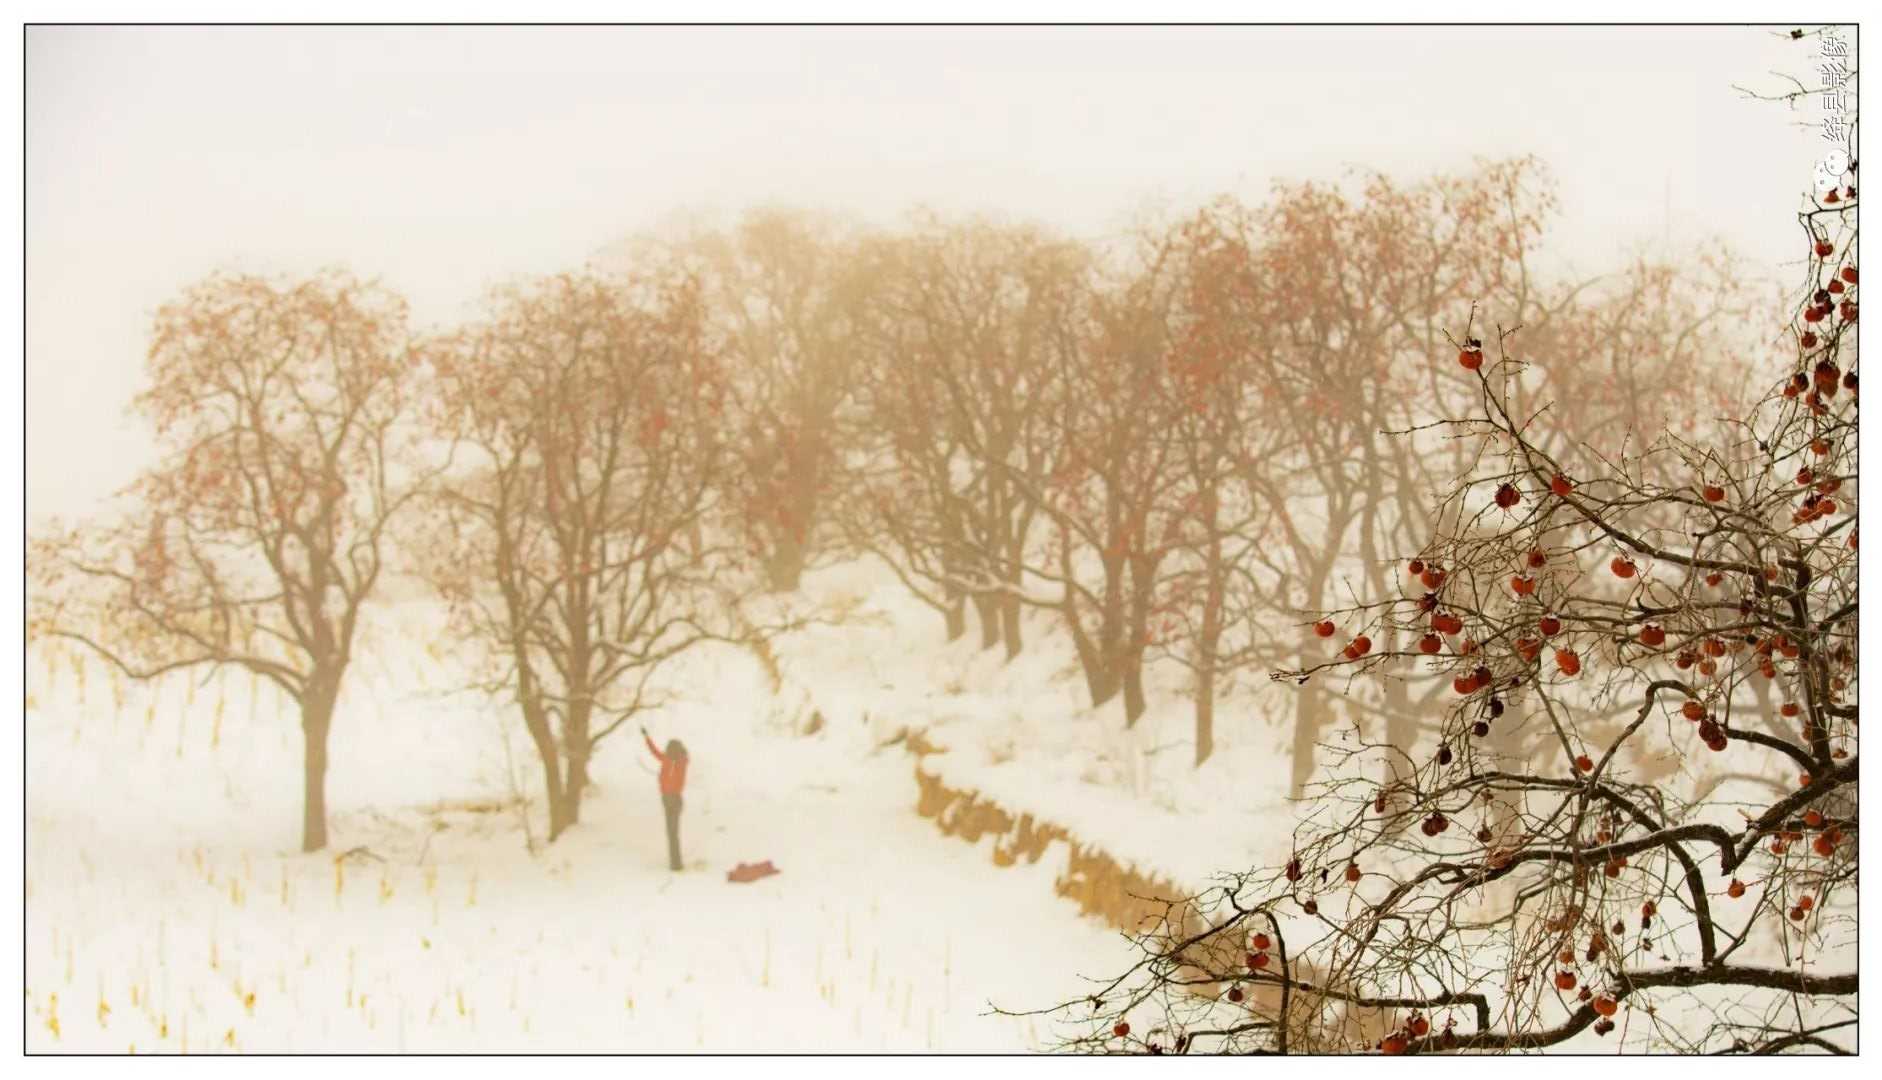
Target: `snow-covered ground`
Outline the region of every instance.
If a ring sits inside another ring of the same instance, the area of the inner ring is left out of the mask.
[[[1092,709],[1071,643],[1052,612],[1029,612],[1023,652],[1009,661],[1003,648],[979,649],[979,629],[970,615],[968,635],[944,648],[941,616],[915,602],[885,569],[860,561],[811,578],[810,590],[854,612],[840,626],[812,626],[779,643],[776,649],[793,687],[814,688],[815,705],[831,718],[862,720],[881,734],[909,725],[949,752],[924,759],[923,768],[956,789],[977,791],[1014,812],[1032,812],[1137,869],[1201,890],[1223,871],[1286,861],[1296,809],[1286,798],[1294,701],[1289,690],[1255,671],[1218,700],[1215,752],[1201,769],[1194,765],[1194,719],[1186,672],[1175,664],[1150,664],[1145,674],[1149,710],[1127,730],[1120,699]]]
[[[1119,935],[1053,894],[1059,858],[996,869],[986,848],[945,837],[914,812],[913,758],[875,745],[905,723],[944,720],[915,706],[936,690],[870,682],[902,660],[968,667],[979,663],[970,644],[939,653],[939,620],[891,652],[876,574],[851,568],[811,584],[847,614],[844,626],[815,630],[780,646],[786,685],[777,691],[751,656],[725,649],[702,653],[673,675],[677,699],[647,718],[658,737],[682,736],[693,753],[683,830],[688,872],[669,874],[651,760],[629,731],[603,744],[581,826],[531,858],[509,793],[535,782],[537,765],[514,730],[506,763],[503,713],[476,697],[447,692],[451,657],[424,655],[420,611],[400,611],[362,653],[332,738],[332,849],[314,856],[297,853],[300,734],[276,698],[243,675],[194,687],[175,678],[148,692],[87,664],[82,688],[71,656],[33,658],[28,674],[27,1003],[30,1050],[537,1049],[1021,1049],[1057,1041],[1045,1020],[989,1015],[990,1007],[1038,1009],[1079,993],[1083,974],[1116,974],[1130,957]],[[724,872],[737,862],[770,858],[783,873],[750,885],[728,884]],[[792,730],[814,700],[828,724],[814,737]]]
[[[989,1012],[1048,1008],[1127,968],[1134,956],[1122,937],[1053,892],[1067,850],[1055,843],[1038,864],[993,865],[990,836],[970,846],[915,814],[914,760],[892,738],[906,728],[947,749],[921,762],[947,784],[1054,823],[1147,875],[1199,890],[1219,872],[1285,859],[1296,808],[1286,801],[1288,694],[1257,684],[1222,699],[1216,756],[1198,770],[1180,670],[1150,671],[1151,710],[1127,731],[1117,704],[1090,709],[1067,642],[1041,615],[1020,658],[957,641],[879,565],[861,561],[810,575],[795,607],[819,621],[774,643],[777,684],[754,654],[724,646],[694,652],[668,674],[669,699],[645,717],[656,738],[682,737],[693,753],[682,829],[689,870],[668,873],[653,763],[630,728],[601,745],[582,824],[532,857],[514,796],[522,791],[540,837],[539,767],[511,717],[484,697],[452,690],[467,674],[425,603],[400,603],[383,612],[351,675],[332,738],[330,851],[299,855],[300,732],[279,698],[244,675],[195,685],[175,677],[151,690],[113,679],[94,661],[79,678],[73,653],[34,652],[28,666],[27,1035],[30,1050],[536,1049],[561,1050],[1032,1049],[1060,1041],[1050,1021]],[[783,873],[749,885],[724,880],[735,863],[769,858]],[[1645,1048],[1638,1036],[1604,1042],[1590,1033],[1563,1049]]]

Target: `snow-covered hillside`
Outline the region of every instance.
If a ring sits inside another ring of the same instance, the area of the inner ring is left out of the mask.
[[[333,848],[316,856],[296,853],[300,735],[278,699],[242,675],[196,687],[175,678],[148,692],[87,663],[81,685],[72,654],[32,660],[28,709],[28,1041],[31,1049],[1020,1049],[1056,1041],[1043,1021],[990,1015],[990,1008],[1039,1009],[1081,989],[1080,973],[1111,974],[1128,961],[1121,936],[1053,895],[1054,858],[1005,870],[916,815],[911,756],[875,745],[908,721],[947,729],[960,718],[915,713],[916,687],[876,687],[865,652],[887,661],[885,627],[852,570],[814,580],[809,595],[848,610],[848,622],[784,644],[781,691],[748,653],[703,651],[673,672],[674,701],[646,718],[658,737],[682,736],[694,754],[682,831],[689,871],[668,873],[652,762],[629,732],[603,744],[581,826],[532,859],[511,795],[538,775],[524,741],[489,702],[448,691],[455,667],[414,604],[383,620],[355,673],[332,738]],[[783,873],[750,885],[726,882],[731,865],[770,858]],[[914,661],[940,641],[938,622],[899,656]],[[810,708],[828,718],[818,735],[800,734]],[[971,667],[970,645],[938,660]],[[962,700],[962,714],[996,699]]]
[[[1042,617],[1019,658],[943,639],[941,620],[912,600],[883,567],[862,561],[812,574],[792,606],[816,621],[774,643],[771,662],[730,646],[698,650],[669,671],[666,701],[645,717],[656,738],[682,737],[693,753],[682,829],[688,871],[668,873],[653,762],[629,728],[602,744],[581,825],[533,857],[544,826],[538,766],[512,717],[462,686],[469,670],[422,601],[382,609],[338,711],[329,778],[333,847],[315,856],[297,853],[301,735],[279,698],[244,675],[196,684],[174,677],[151,690],[116,679],[71,651],[35,651],[28,668],[27,1004],[31,1050],[654,1049],[1028,1049],[1054,1046],[1063,1034],[1046,1019],[993,1013],[1047,1008],[1128,967],[1134,955],[1119,933],[1054,893],[1067,848],[1055,842],[1038,863],[995,866],[990,835],[970,847],[920,815],[906,731],[939,748],[920,767],[949,786],[1048,821],[1132,869],[1193,891],[1226,871],[1285,859],[1297,809],[1285,799],[1287,694],[1256,686],[1224,699],[1215,757],[1195,769],[1180,671],[1151,670],[1152,709],[1129,731],[1116,707],[1089,709],[1067,645]],[[736,863],[771,859],[783,872],[750,885],[725,881]],[[1564,1049],[1612,1048],[1591,1034]]]

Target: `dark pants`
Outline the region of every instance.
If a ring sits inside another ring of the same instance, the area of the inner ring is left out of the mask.
[[[680,794],[663,794],[662,801],[665,813],[666,832],[670,869],[674,871],[683,870],[679,842],[679,816],[683,805]]]

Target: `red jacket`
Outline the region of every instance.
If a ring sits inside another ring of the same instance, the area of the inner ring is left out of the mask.
[[[687,757],[683,754],[668,756],[659,749],[648,734],[643,733],[648,748],[661,763],[658,781],[660,792],[664,795],[679,795],[683,790],[687,765]]]

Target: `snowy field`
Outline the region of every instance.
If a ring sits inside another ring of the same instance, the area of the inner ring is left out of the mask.
[[[1179,672],[1151,670],[1152,709],[1128,732],[1116,704],[1088,709],[1067,643],[1041,619],[1020,658],[942,639],[941,624],[879,567],[860,562],[809,577],[798,609],[820,621],[775,642],[777,684],[753,653],[722,646],[695,653],[669,673],[668,700],[645,717],[656,738],[682,737],[692,752],[682,830],[688,870],[668,873],[653,763],[630,727],[601,744],[581,824],[535,857],[528,852],[519,792],[541,837],[540,767],[513,719],[484,698],[450,689],[467,677],[422,603],[394,607],[362,649],[335,724],[329,780],[332,847],[319,855],[298,854],[301,742],[295,718],[244,674],[196,686],[174,678],[149,691],[66,654],[34,653],[28,666],[27,1037],[30,1050],[1010,1050],[1051,1048],[1061,1037],[1048,1020],[992,1013],[1045,1008],[1085,991],[1083,976],[1116,976],[1134,957],[1122,936],[1053,893],[1067,850],[1055,843],[1037,865],[994,866],[989,836],[970,846],[915,814],[914,760],[894,739],[906,727],[947,750],[922,762],[947,783],[1054,822],[1133,867],[1199,890],[1222,870],[1285,859],[1296,809],[1284,799],[1286,696],[1258,686],[1224,698],[1215,757],[1197,770]],[[1650,1023],[1603,1040],[1588,1032],[1562,1050],[1646,1049]],[[770,858],[783,873],[750,885],[726,882],[731,866]]]
[[[657,737],[682,736],[693,752],[683,829],[688,871],[668,873],[652,763],[630,729],[602,744],[581,825],[532,859],[510,793],[534,784],[539,767],[515,730],[506,760],[503,713],[475,697],[447,692],[448,665],[423,655],[411,620],[364,648],[332,734],[332,848],[315,856],[298,854],[300,733],[277,699],[242,675],[196,687],[174,678],[150,693],[88,664],[81,684],[72,656],[34,656],[28,673],[27,1034],[29,1050],[1029,1049],[1057,1041],[1045,1021],[989,1015],[989,1010],[1041,1008],[1080,992],[1080,973],[1113,974],[1129,962],[1121,937],[1052,893],[1058,858],[999,870],[986,849],[946,837],[914,812],[913,759],[895,747],[875,750],[917,690],[883,683],[865,705],[891,627],[827,574],[821,586],[859,620],[781,645],[788,679],[780,692],[747,654],[717,649],[674,673],[675,700],[647,718]],[[770,858],[783,873],[751,885],[726,882],[732,864]],[[829,720],[817,736],[792,731],[813,698]],[[902,656],[916,662],[939,646],[939,619]],[[978,662],[969,644],[941,658],[964,669]],[[828,701],[806,680],[828,677]]]

